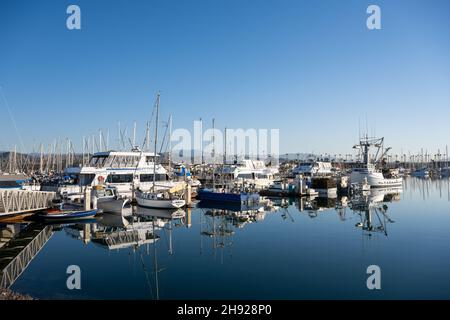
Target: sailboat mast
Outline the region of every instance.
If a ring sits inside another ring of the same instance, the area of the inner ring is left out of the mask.
[[[213,117],[212,122],[213,135],[212,140],[212,148],[213,166],[213,190],[215,190],[215,120]]]
[[[224,151],[223,162],[224,166],[226,164],[227,150],[227,129],[225,126],[224,137]]]
[[[39,168],[41,174],[43,171],[43,145],[41,142],[40,147],[40,163]]]
[[[168,163],[168,171],[170,177],[171,171],[171,157],[172,147],[171,143],[172,127],[172,115],[170,115],[169,118],[169,146]]]
[[[147,122],[146,131],[146,151],[149,151],[150,149],[150,124],[151,123]]]
[[[158,130],[159,110],[160,94],[159,91],[157,95],[156,106],[156,112],[155,127],[155,131],[154,150],[154,157],[153,180],[153,191],[155,191],[156,175],[156,158],[157,146]]]

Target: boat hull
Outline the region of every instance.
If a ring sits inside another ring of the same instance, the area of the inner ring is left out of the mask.
[[[104,213],[108,213],[118,215],[127,215],[129,210],[126,210],[126,208],[131,203],[130,199],[108,199],[104,201],[98,201],[97,204],[97,208],[103,210]]]
[[[354,183],[361,184],[365,183],[365,179],[367,179],[367,184],[374,188],[378,188],[395,187],[402,186],[403,180],[402,178],[385,178],[381,172],[365,173],[356,172],[352,172],[351,177],[350,175],[350,180],[352,184]]]
[[[92,218],[97,214],[97,210],[89,210],[87,211],[63,211],[59,213],[51,213],[53,214],[46,213],[42,214],[38,214],[38,217],[46,221],[65,221],[80,220]]]
[[[139,206],[147,208],[169,209],[178,209],[182,207],[186,204],[185,200],[177,199],[153,199],[142,194],[137,194],[136,196],[136,200]]]

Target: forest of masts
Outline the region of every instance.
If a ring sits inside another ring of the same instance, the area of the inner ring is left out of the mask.
[[[136,145],[136,122],[133,128],[132,137],[128,137],[126,127],[122,130],[119,122],[117,142],[113,149],[109,144],[109,131],[99,130],[99,134],[82,138],[82,148],[81,152],[75,150],[75,146],[71,139],[55,139],[53,143],[46,145],[42,143],[34,146],[32,152],[21,152],[15,145],[11,151],[0,153],[0,172],[5,173],[24,173],[29,174],[36,173],[63,172],[64,168],[69,167],[83,165],[88,165],[90,157],[95,153],[108,151],[112,149],[117,150],[130,150],[137,147],[144,151],[150,151],[151,142],[150,135],[150,121],[146,126],[145,136],[142,145]],[[168,121],[165,125],[166,129],[162,140],[160,144],[160,153],[165,152],[170,146],[170,142],[167,135],[171,125],[171,116]]]
[[[75,146],[71,139],[55,139],[53,143],[46,145],[41,143],[33,148],[32,152],[19,152],[16,145],[11,151],[0,153],[0,172],[5,173],[24,173],[28,174],[37,173],[62,172],[67,167],[83,165],[88,165],[91,155],[95,153],[110,150],[109,139],[109,130],[104,134],[103,130],[99,130],[99,134],[87,137],[83,137],[81,153],[75,151]],[[414,169],[423,167],[434,168],[449,167],[449,162],[448,145],[443,153],[439,148],[436,153],[430,153],[426,150],[422,149],[417,153],[399,154],[389,154],[384,157],[384,163],[390,167],[401,167]],[[150,121],[146,126],[145,136],[141,146],[136,145],[136,123],[134,123],[132,137],[127,137],[127,128],[121,130],[119,122],[118,139],[114,150],[129,150],[137,146],[144,151],[150,151]],[[349,164],[358,161],[358,157],[352,154],[326,154],[314,155],[316,159],[324,159],[337,163],[345,163]],[[169,137],[171,130],[171,116],[165,126],[166,129],[160,146],[159,153],[170,151],[170,141]],[[298,154],[294,162],[301,162]],[[289,159],[287,153],[285,159]]]

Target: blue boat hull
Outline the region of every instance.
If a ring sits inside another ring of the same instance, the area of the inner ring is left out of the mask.
[[[44,213],[46,214],[38,214],[38,218],[39,217],[47,221],[66,221],[73,220],[88,219],[93,217],[97,214],[97,210],[90,210],[86,211],[62,211],[61,213],[53,214]]]

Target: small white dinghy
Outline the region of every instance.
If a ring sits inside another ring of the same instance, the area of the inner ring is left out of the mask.
[[[179,199],[174,199],[170,197],[167,197],[164,193],[160,192],[142,192],[138,191],[136,194],[136,200],[139,206],[149,208],[172,209],[178,209],[182,207],[186,204],[185,200]]]

